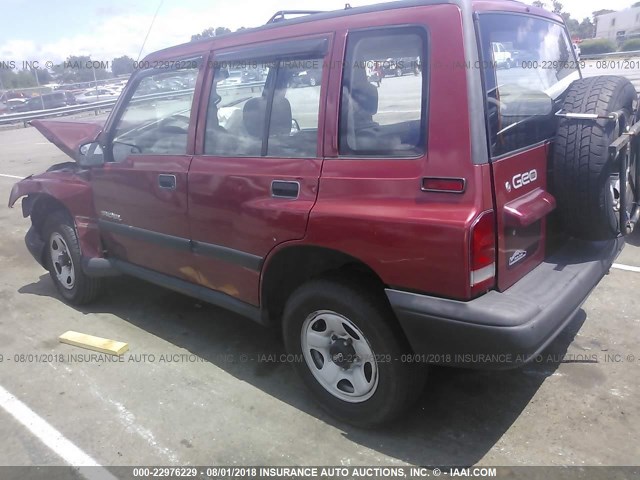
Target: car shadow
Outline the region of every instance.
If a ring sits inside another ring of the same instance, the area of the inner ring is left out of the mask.
[[[640,246],[640,228],[636,228],[633,232],[625,237],[626,243],[629,245],[636,246]]]
[[[587,317],[582,309],[577,316],[544,353],[545,361],[531,363],[521,369],[501,371],[488,371],[439,367],[430,367],[429,379],[416,407],[400,420],[377,430],[363,430],[337,422],[317,406],[288,363],[279,359],[285,350],[276,329],[270,330],[225,310],[132,278],[118,277],[107,282],[105,294],[90,306],[76,309],[84,314],[110,313],[203,359],[276,398],[341,430],[346,438],[360,445],[411,464],[420,465],[472,465],[482,459],[516,420],[548,376],[552,375]],[[20,288],[20,293],[59,298],[48,275],[42,275],[39,281]]]

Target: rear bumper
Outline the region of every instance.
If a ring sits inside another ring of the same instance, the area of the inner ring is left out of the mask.
[[[541,353],[572,320],[589,294],[607,272],[624,245],[624,238],[603,242],[585,242],[572,240],[506,291],[502,292],[492,291],[474,300],[466,302],[445,299],[390,289],[385,290],[389,301],[419,361],[444,365],[480,368],[512,368],[525,364]]]

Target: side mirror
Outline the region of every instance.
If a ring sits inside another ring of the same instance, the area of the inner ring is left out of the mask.
[[[79,154],[77,160],[78,165],[85,168],[100,166],[104,164],[104,153],[102,148],[98,141],[91,143],[82,145],[79,149]]]

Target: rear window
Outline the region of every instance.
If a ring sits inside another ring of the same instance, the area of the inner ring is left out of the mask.
[[[553,137],[555,133],[554,113],[560,108],[562,95],[573,81],[580,78],[579,68],[572,45],[563,26],[557,23],[536,17],[514,14],[493,13],[480,15],[480,44],[483,60],[482,64],[486,89],[487,110],[492,156],[497,157],[535,144]]]
[[[341,155],[350,156],[412,157],[424,153],[426,146],[426,103],[427,74],[425,70],[426,32],[418,27],[403,27],[351,33],[348,38],[342,89],[339,134],[339,151]]]

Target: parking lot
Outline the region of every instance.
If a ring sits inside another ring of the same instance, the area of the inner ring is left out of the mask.
[[[101,465],[474,465],[640,465],[640,385],[640,322],[638,293],[640,275],[640,235],[632,236],[614,267],[589,298],[577,318],[537,361],[519,370],[495,372],[434,368],[417,407],[394,425],[372,432],[341,425],[320,410],[282,356],[283,346],[278,336],[230,312],[131,278],[112,278],[101,300],[84,309],[72,308],[61,301],[48,275],[28,254],[23,238],[29,224],[17,207],[0,209],[3,237],[0,247],[0,296],[3,308],[0,321],[0,465],[62,465],[81,454]],[[0,130],[0,198],[7,199],[16,180],[68,159],[33,128]],[[129,342],[130,350],[117,361],[58,342],[58,336],[69,330]],[[6,411],[7,401],[15,398],[28,407],[32,427],[43,419],[68,442],[53,442],[36,427],[29,429]]]

